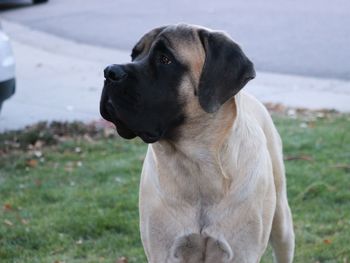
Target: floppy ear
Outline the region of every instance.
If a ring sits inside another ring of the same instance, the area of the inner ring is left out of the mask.
[[[163,26],[154,29],[145,34],[137,43],[132,50],[132,53],[131,56],[133,62],[135,59],[140,57],[141,58],[147,53],[156,37],[168,26]]]
[[[205,51],[206,56],[199,83],[198,91],[199,101],[202,108],[208,113],[212,113],[218,110],[220,106],[240,91],[244,87],[247,82],[255,77],[255,72],[253,63],[247,58],[239,46],[223,33],[217,32],[211,32],[203,29],[198,32]]]

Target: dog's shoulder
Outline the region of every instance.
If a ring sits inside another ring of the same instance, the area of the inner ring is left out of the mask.
[[[275,184],[276,189],[277,193],[281,193],[285,191],[285,182],[283,158],[282,141],[280,136],[277,130],[269,113],[263,104],[254,97],[246,92],[242,92],[239,103],[240,103],[241,109],[240,109],[244,114],[248,114],[256,120],[256,124],[260,126],[266,140],[267,149],[271,158],[273,169]]]
[[[241,114],[246,114],[255,119],[261,126],[270,125],[272,124],[272,120],[271,117],[266,108],[263,104],[252,95],[248,92],[242,91],[239,97],[237,102],[238,110],[239,110]]]
[[[243,117],[243,118],[249,116],[249,118],[254,120],[260,127],[263,131],[268,141],[273,140],[280,144],[281,144],[281,140],[270,114],[266,108],[261,102],[248,92],[242,91],[237,101],[238,110]]]

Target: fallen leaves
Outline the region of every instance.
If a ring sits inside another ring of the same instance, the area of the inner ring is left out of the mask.
[[[113,125],[103,120],[102,120],[87,124],[80,122],[40,122],[17,131],[11,131],[0,134],[0,157],[11,151],[18,150],[25,150],[32,154],[36,158],[42,158],[42,153],[41,149],[45,146],[52,146],[71,139],[85,141],[92,143],[101,138],[119,137]],[[80,153],[81,149],[79,147],[75,148],[75,153]]]
[[[4,224],[11,227],[12,225],[13,227],[13,224],[10,220],[4,219]]]
[[[15,225],[15,223],[19,223],[24,225],[28,225],[29,223],[29,221],[21,216],[20,213],[21,208],[20,207],[16,208],[11,204],[9,203],[5,203],[3,206],[3,211],[7,213],[9,217],[4,219],[3,222],[6,226],[11,227]]]
[[[285,115],[291,117],[291,118],[303,116],[306,117],[323,118],[327,118],[331,115],[338,114],[340,113],[333,109],[317,109],[313,110],[305,108],[298,108],[288,107],[282,104],[278,103],[264,103],[265,107],[267,108],[270,113],[276,113],[281,115]]]

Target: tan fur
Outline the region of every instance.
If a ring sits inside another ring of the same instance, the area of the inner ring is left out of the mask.
[[[156,28],[144,35],[135,46],[134,49],[138,51],[139,53],[138,57],[137,55],[137,60],[139,60],[145,57],[149,51],[152,45],[154,40],[163,29],[163,27],[158,27],[160,28]]]
[[[181,25],[176,28],[171,27],[163,32],[172,42],[172,48],[176,47],[176,55],[191,68],[191,73],[183,79],[180,91],[184,103],[186,120],[179,130],[179,138],[175,141],[162,140],[153,144],[149,145],[142,172],[140,186],[140,219],[141,235],[148,262],[153,263],[196,262],[218,263],[222,262],[239,263],[258,263],[271,239],[277,263],[291,263],[294,251],[294,235],[291,215],[287,200],[281,140],[268,113],[262,104],[248,94],[241,92],[227,102],[215,113],[207,114],[200,106],[195,91],[198,84],[205,57],[204,50],[195,33],[196,28]],[[181,41],[181,35],[177,35],[179,28],[193,31],[192,41]]]

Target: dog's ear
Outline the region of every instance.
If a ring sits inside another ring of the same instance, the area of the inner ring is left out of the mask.
[[[206,54],[205,60],[200,79],[198,90],[199,102],[202,108],[208,113],[212,113],[218,110],[220,106],[241,90],[247,82],[255,77],[255,72],[253,63],[249,60],[238,45],[234,41],[224,34],[220,32],[211,32],[202,28],[198,33]]]
[[[163,26],[154,29],[150,31],[144,35],[142,37],[137,43],[132,50],[131,57],[133,62],[135,59],[139,59],[141,58],[148,53],[149,50],[152,44],[155,39],[167,26]]]

